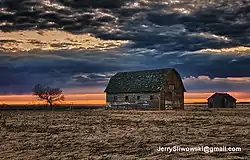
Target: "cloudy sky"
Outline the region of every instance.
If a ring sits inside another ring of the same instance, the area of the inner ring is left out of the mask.
[[[186,102],[197,101],[203,101],[214,92],[229,92],[241,101],[250,101],[250,0],[137,0],[86,0],[82,1],[74,0],[0,0],[0,102],[13,103],[32,101],[29,95],[35,84],[42,83],[57,87],[61,87],[68,96],[69,101],[76,103],[80,101],[84,103],[105,103],[103,91],[110,77],[118,71],[122,71],[174,67],[180,72],[187,91],[185,98]]]

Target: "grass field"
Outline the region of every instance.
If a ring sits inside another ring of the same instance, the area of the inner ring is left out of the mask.
[[[11,159],[23,159],[27,160],[44,159],[111,159],[117,160],[122,159],[209,159],[250,159],[250,108],[244,107],[245,108],[227,109],[216,109],[211,110],[205,109],[191,109],[183,111],[145,111],[123,110],[106,110],[102,109],[70,111],[0,111],[0,159],[6,160]],[[218,146],[241,147],[243,151],[237,152],[215,152],[211,153],[199,152],[157,152],[159,146],[176,146]]]

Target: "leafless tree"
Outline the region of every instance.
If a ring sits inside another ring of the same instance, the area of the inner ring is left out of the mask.
[[[37,84],[33,89],[33,95],[34,95],[38,96],[39,100],[46,101],[49,105],[51,108],[52,110],[52,106],[53,106],[55,102],[60,102],[65,100],[65,98],[63,94],[61,89],[59,88],[52,88],[46,85]]]

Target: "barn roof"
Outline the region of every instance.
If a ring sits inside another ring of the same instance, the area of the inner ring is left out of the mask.
[[[236,101],[236,99],[227,93],[214,93],[212,96],[207,99],[208,100],[217,96],[222,96],[226,98],[231,100]]]
[[[111,78],[104,92],[115,93],[121,93],[142,92],[156,92],[161,90],[159,89],[163,89],[165,80],[164,74],[165,75],[171,71],[175,71],[178,74],[176,70],[172,68],[163,68],[165,69],[145,70],[139,71],[123,72],[119,72],[112,77]],[[183,85],[184,91],[185,89]]]

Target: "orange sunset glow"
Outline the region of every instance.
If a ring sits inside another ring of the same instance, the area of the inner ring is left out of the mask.
[[[78,104],[87,105],[102,105],[106,103],[105,98],[105,94],[99,93],[101,94],[66,94],[66,100],[62,103],[65,104],[73,104],[80,105]],[[45,102],[39,101],[38,101],[36,97],[32,95],[1,95],[0,98],[0,103],[5,104],[10,104],[14,105],[21,104],[42,104]],[[209,97],[214,93],[210,93],[208,92],[206,93],[185,93],[185,103],[192,103],[196,102],[199,103],[206,102],[208,97]],[[246,92],[226,92],[233,96],[237,99],[237,102],[250,102],[250,94]]]
[[[65,95],[66,99],[64,102],[61,103],[65,104],[72,104],[95,105],[105,104],[105,95],[103,94],[67,94]],[[29,104],[42,104],[45,102],[37,100],[37,99],[38,98],[32,95],[1,95],[0,98],[0,103],[7,104]]]

